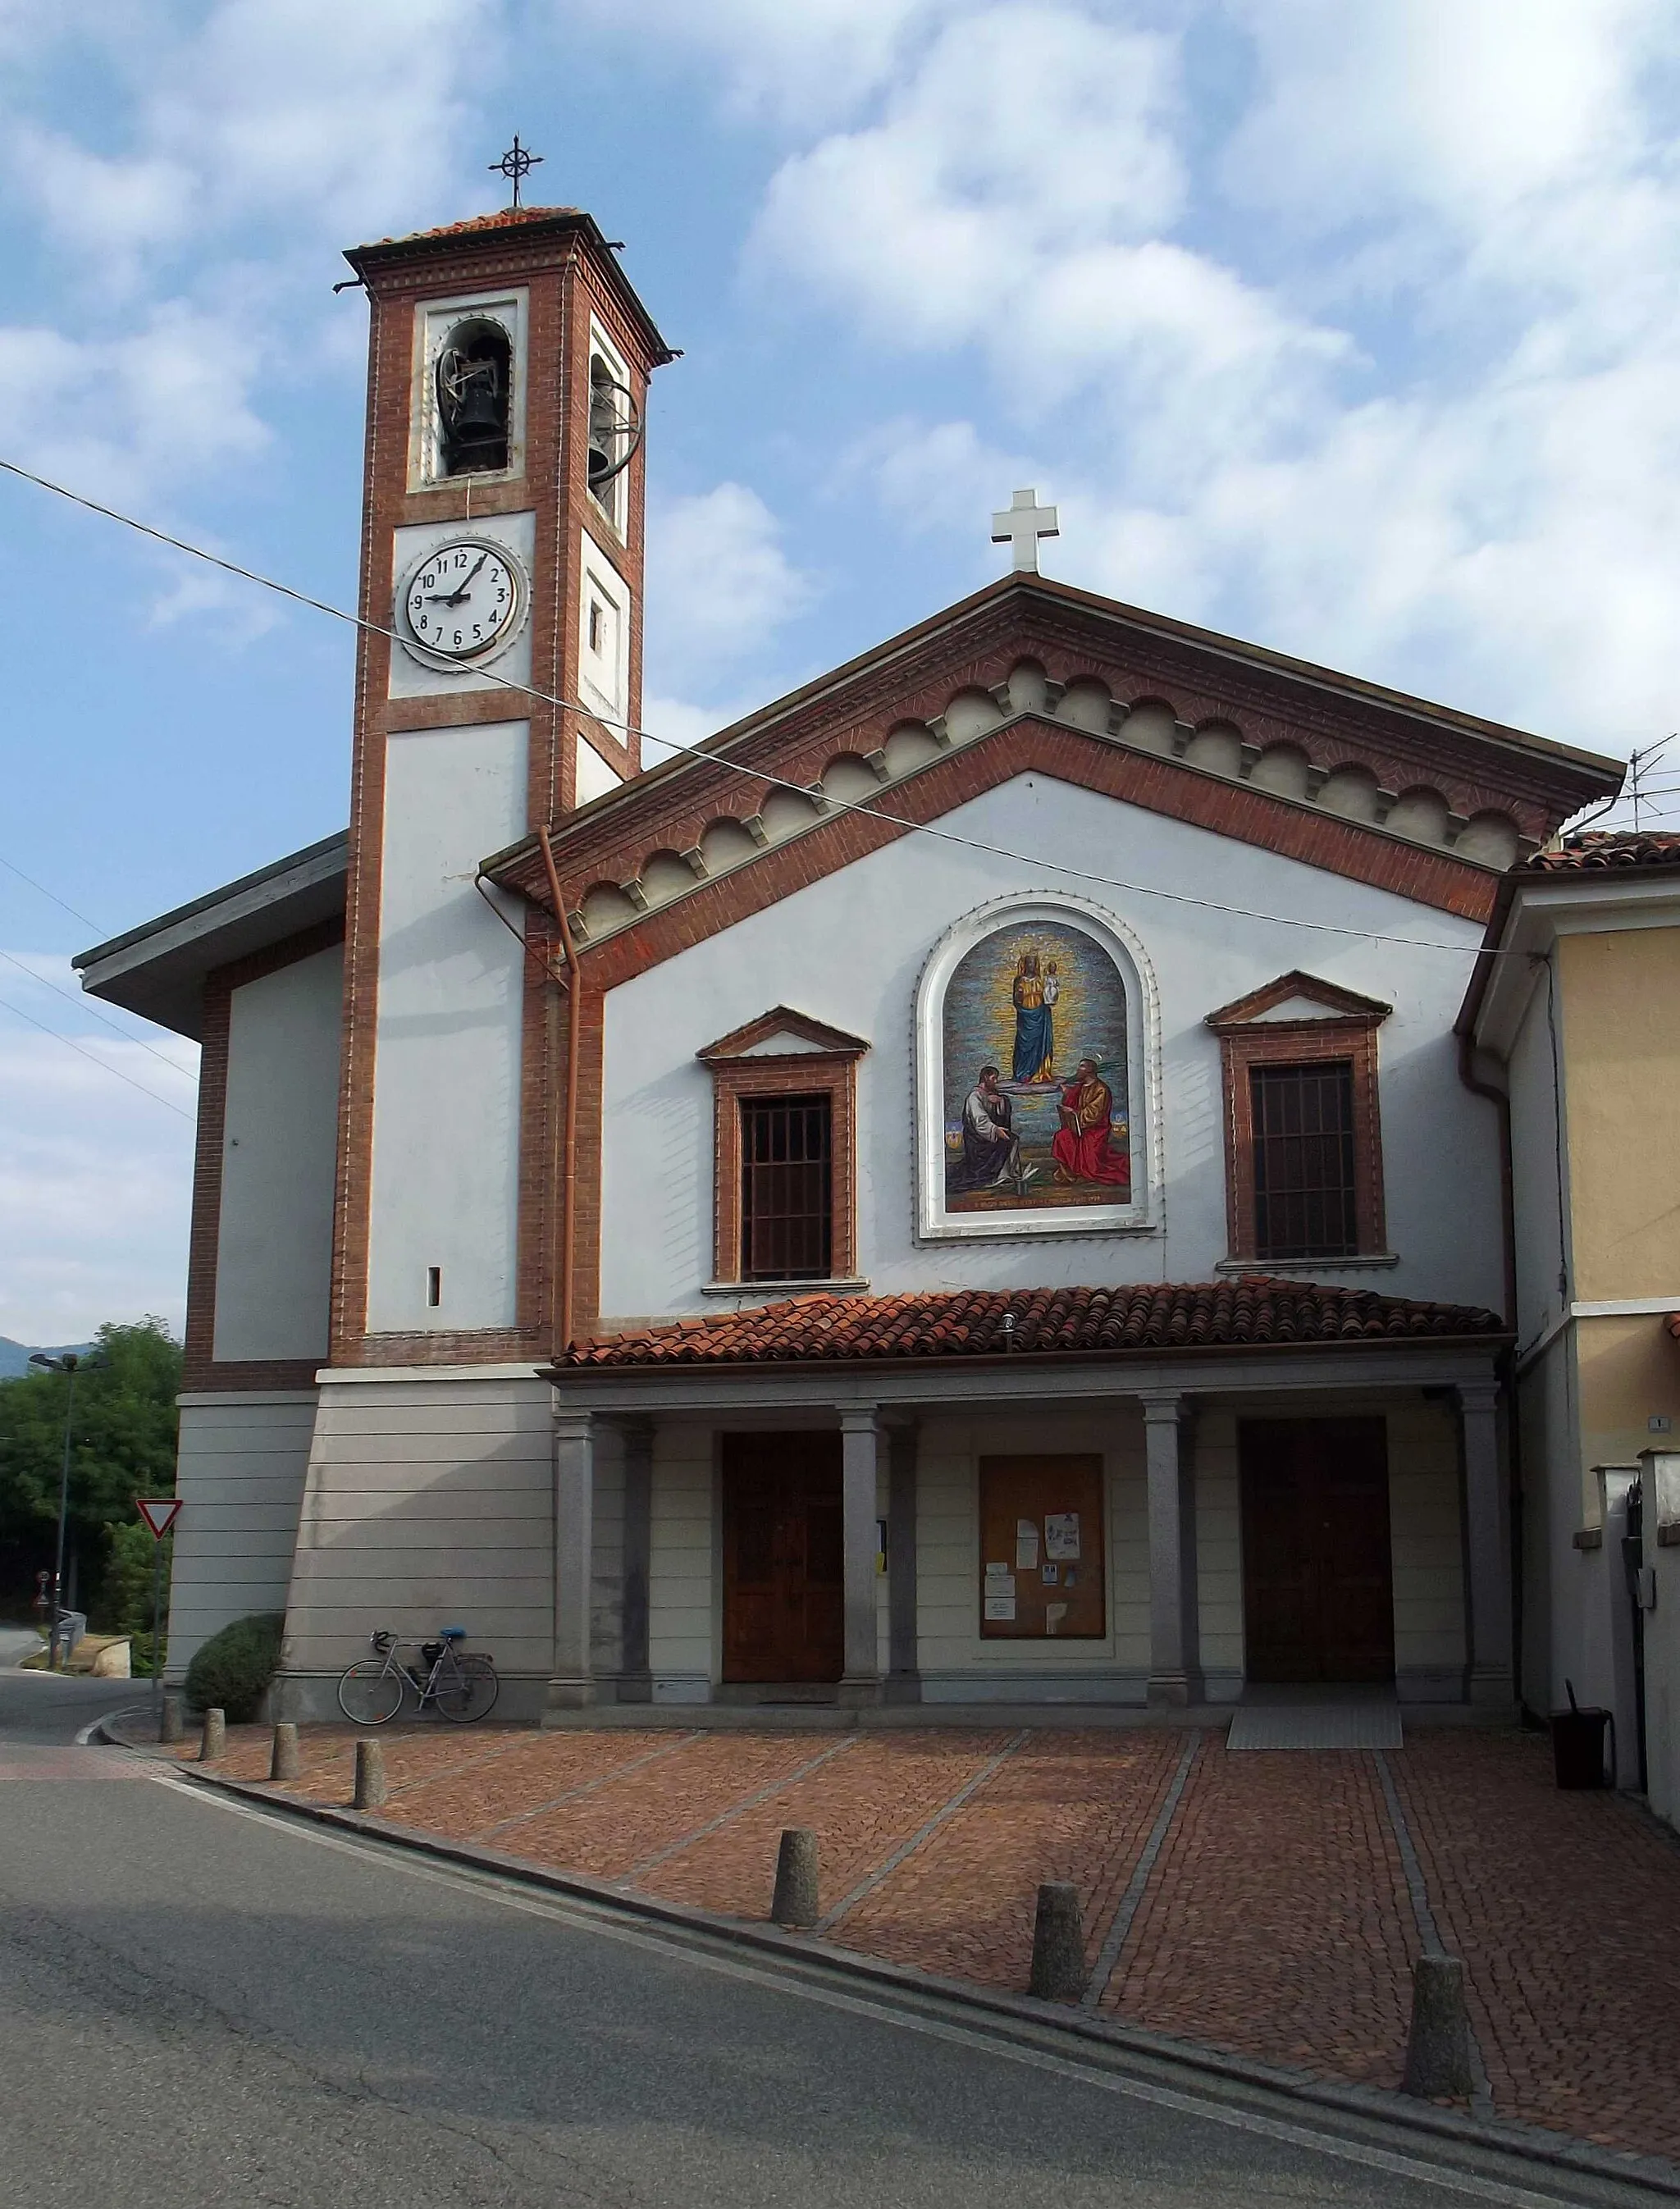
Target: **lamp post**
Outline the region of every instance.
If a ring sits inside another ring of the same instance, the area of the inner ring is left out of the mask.
[[[68,1351],[56,1356],[43,1352],[31,1353],[29,1363],[37,1368],[64,1374],[68,1383],[64,1437],[57,1521],[55,1565],[52,1581],[52,1604],[49,1644],[49,1670],[57,1670],[61,1634],[62,1597],[72,1447],[74,1393],[77,1371],[95,1369],[106,1361]]]

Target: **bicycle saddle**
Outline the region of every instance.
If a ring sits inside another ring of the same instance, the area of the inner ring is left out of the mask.
[[[445,1641],[455,1641],[467,1638],[467,1628],[456,1626],[447,1626],[439,1629],[440,1637]]]

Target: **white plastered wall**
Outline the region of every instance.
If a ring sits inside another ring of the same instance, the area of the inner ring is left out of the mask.
[[[168,1677],[179,1680],[201,1644],[235,1618],[285,1610],[316,1411],[316,1391],[198,1393],[181,1399],[177,1489],[183,1508],[173,1540],[167,1664]]]
[[[1053,895],[1052,870],[908,835],[611,990],[605,1005],[602,1312],[615,1318],[652,1318],[710,1309],[713,1124],[712,1079],[694,1054],[713,1039],[781,1002],[871,1041],[858,1069],[858,1270],[877,1294],[949,1287],[1206,1279],[1227,1252],[1220,1059],[1205,1014],[1295,966],[1395,1005],[1379,1042],[1388,1236],[1400,1263],[1376,1273],[1315,1264],[1316,1277],[1426,1297],[1496,1307],[1502,1298],[1497,1133],[1494,1113],[1460,1083],[1452,1028],[1466,972],[1462,960],[1353,936],[1312,933],[1144,894],[1208,890],[1227,906],[1474,948],[1476,926],[1384,892],[1036,773],[1020,777],[945,816],[941,827],[1140,887],[1079,889],[1130,928],[1153,966],[1159,986],[1163,1044],[1164,1230],[1158,1234],[1033,1237],[930,1248],[916,1243],[912,1025],[917,977],[936,942],[962,916],[1003,894]]]
[[[1389,1409],[1387,1414],[1396,1681],[1400,1700],[1456,1701],[1463,1696],[1466,1661],[1462,1490],[1456,1415],[1445,1403],[1422,1402]]]
[[[367,1634],[377,1626],[419,1640],[447,1623],[466,1627],[470,1646],[491,1651],[504,1682],[500,1717],[536,1716],[542,1707],[553,1658],[553,1456],[551,1387],[533,1375],[491,1370],[484,1376],[340,1378],[322,1382],[290,1588],[284,1664],[287,1715],[329,1715],[337,1673],[366,1652]]]
[[[342,947],[332,947],[238,987],[232,992],[215,1280],[214,1356],[219,1362],[324,1357],[328,1346],[343,984]]]
[[[474,888],[479,860],[515,840],[526,825],[527,722],[398,733],[388,741],[367,1321],[370,1333],[508,1328],[515,1320],[522,948]],[[516,931],[523,924],[517,900],[500,903]],[[439,1303],[427,1302],[431,1269],[441,1276]]]
[[[1240,1479],[1236,1416],[1229,1409],[1213,1408],[1196,1415],[1182,1445],[1192,1453],[1195,1476],[1197,1609],[1201,1668],[1207,1699],[1213,1701],[1232,1700],[1240,1692],[1245,1671]]]
[[[720,1579],[714,1557],[714,1448],[712,1430],[702,1424],[662,1421],[655,1427],[653,1448],[649,1577],[649,1662],[654,1702],[684,1703],[709,1700],[716,1675],[714,1618]]]

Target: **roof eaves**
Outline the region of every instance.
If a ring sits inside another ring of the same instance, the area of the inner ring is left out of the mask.
[[[83,970],[142,944],[149,937],[157,936],[290,874],[303,874],[336,856],[347,869],[348,831],[341,831],[73,956],[72,969]],[[332,871],[330,865],[322,865],[319,870],[323,876]]]

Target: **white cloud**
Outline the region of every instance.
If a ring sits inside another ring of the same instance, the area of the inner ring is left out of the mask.
[[[647,631],[650,655],[662,667],[681,671],[684,684],[762,653],[784,623],[810,602],[812,581],[792,565],[781,548],[780,524],[757,494],[744,485],[726,481],[706,493],[653,504],[647,525]]]
[[[972,3],[970,0],[566,0],[557,11],[564,23],[634,48],[637,55],[687,53],[720,72],[731,110],[798,125],[842,116],[901,69],[906,54],[928,28]]]
[[[1057,573],[1580,740],[1625,741],[1672,714],[1672,605],[1680,589],[1670,491],[1680,465],[1680,322],[1670,274],[1680,255],[1680,184],[1650,113],[1653,84],[1674,85],[1680,23],[1653,0],[1376,0],[1351,14],[1335,0],[1226,0],[1225,21],[1249,41],[1255,89],[1244,112],[1209,135],[1206,110],[1189,126],[1177,40],[1067,9],[991,9],[944,23],[862,127],[834,131],[784,163],[767,189],[749,257],[760,280],[803,286],[824,316],[888,351],[983,365],[991,411],[923,431],[888,422],[852,455],[904,525],[968,529],[1013,480],[1033,481],[1063,509]],[[1043,458],[1026,474],[999,459],[999,423]]]
[[[0,408],[14,419],[26,412],[33,426],[32,454],[39,472],[117,504],[143,500],[163,485],[214,476],[232,460],[249,458],[263,449],[269,434],[250,404],[259,353],[239,327],[178,299],[152,308],[139,328],[106,337],[73,338],[49,327],[0,326]]]
[[[1146,238],[1177,217],[1186,183],[1175,139],[1181,99],[1172,45],[1157,35],[1117,32],[1065,9],[1010,7],[966,17],[945,27],[913,74],[894,83],[878,123],[832,137],[785,163],[770,184],[754,241],[753,255],[764,274],[794,278],[858,309],[887,340],[940,346],[977,340],[1012,352],[1011,333],[1031,324],[1039,352],[1053,360],[1064,338],[1062,302],[1039,315],[1037,286],[1096,247]]]
[[[32,1342],[84,1339],[105,1319],[133,1320],[151,1310],[164,1313],[178,1329],[183,1317],[194,1124],[193,1110],[197,1050],[183,1040],[148,1030],[149,1050],[93,1023],[86,1011],[29,984],[13,965],[0,965],[0,995],[75,1042],[80,1051],[0,1010],[0,1334]],[[61,989],[74,986],[67,960],[17,952],[34,973]],[[178,1108],[138,1095],[130,1080]]]
[[[346,244],[393,226],[409,230],[454,204],[455,149],[467,129],[469,71],[479,75],[497,58],[503,11],[492,0],[222,0],[193,21],[156,7],[143,39],[108,24],[103,41],[107,61],[127,78],[131,103],[126,129],[133,151],[114,158],[91,148],[76,135],[19,122],[11,131],[8,163],[18,193],[31,197],[59,240],[131,277],[138,254],[235,234],[256,218],[304,231]],[[67,42],[81,30],[73,14],[62,25]]]

